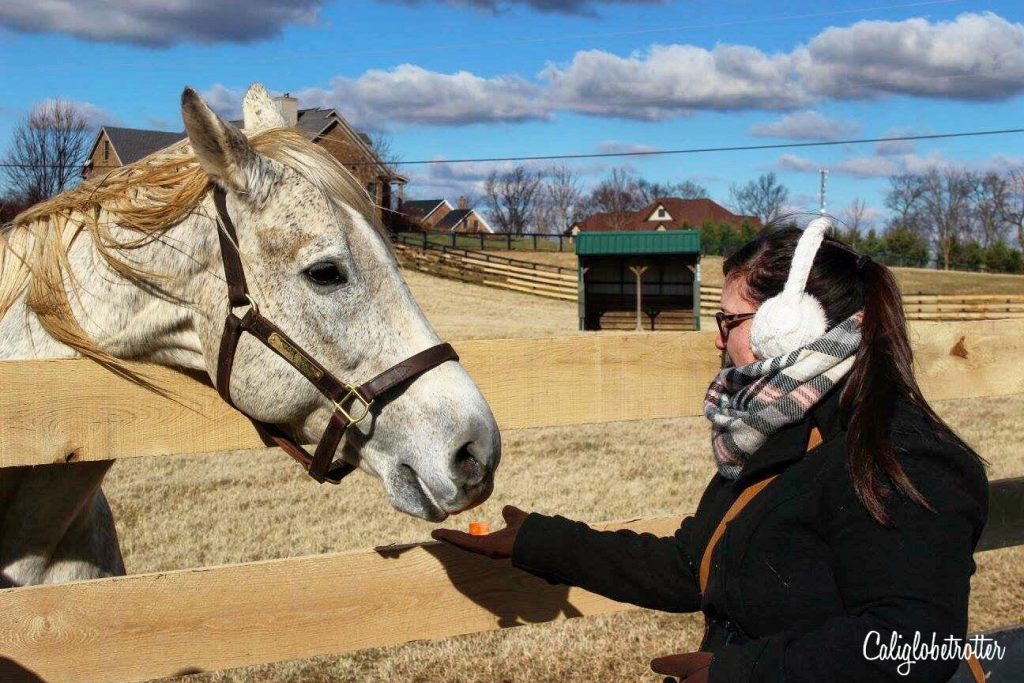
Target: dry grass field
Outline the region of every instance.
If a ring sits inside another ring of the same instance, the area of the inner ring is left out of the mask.
[[[423,540],[434,526],[391,510],[377,481],[359,473],[337,487],[315,485],[291,459],[270,450],[212,457],[150,458],[117,462],[104,485],[115,515],[129,573],[136,573],[286,557]],[[694,649],[700,639],[700,615],[671,615],[639,610],[613,615],[526,626],[501,631],[194,676],[181,679],[190,683],[221,681],[563,681],[577,676],[590,680],[655,680],[646,667],[651,656]],[[704,417],[672,419],[504,432],[504,454],[494,496],[471,515],[497,527],[503,503],[590,521],[692,512],[713,471]],[[443,338],[565,335],[575,331],[575,305],[407,273],[411,289]],[[992,464],[989,478],[1024,475],[1024,453],[1017,446],[1024,407],[1024,395],[988,401],[964,400],[938,402],[935,409]],[[978,630],[1019,622],[1024,598],[1024,547],[979,554],[972,592],[970,630]],[[470,520],[459,517],[449,522],[463,527]]]
[[[919,268],[892,268],[905,295],[921,292],[932,294],[1024,294],[1024,275],[975,273],[958,271],[942,271]],[[577,260],[574,253],[564,252],[516,252],[515,258],[546,263],[567,268],[576,268]],[[702,283],[711,286],[722,286],[722,257],[706,256],[701,259],[701,271]]]

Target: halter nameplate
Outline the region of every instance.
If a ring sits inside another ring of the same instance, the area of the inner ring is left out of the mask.
[[[275,332],[268,337],[267,343],[271,346],[302,373],[302,374],[315,380],[319,379],[323,376],[323,372],[309,361],[307,357],[278,334]]]

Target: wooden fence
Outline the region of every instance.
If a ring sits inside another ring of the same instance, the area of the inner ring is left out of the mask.
[[[918,293],[914,294],[903,293],[904,310],[908,320],[931,321],[956,321],[1010,319],[1024,318],[1024,295],[1008,294],[943,295]],[[713,316],[720,307],[721,288],[701,285],[701,316]]]
[[[496,256],[490,254],[440,245],[412,246],[398,241],[395,246],[400,263],[404,266],[437,276],[567,301],[578,301],[578,282],[575,270],[542,263]],[[917,293],[903,295],[905,313],[910,320],[957,321],[995,319],[1024,318],[1024,294],[979,295],[946,295]],[[713,317],[720,304],[721,288],[702,284],[700,290],[700,316]],[[679,325],[663,327],[669,329],[678,329]]]
[[[412,247],[396,242],[395,249],[399,262],[403,265],[429,274],[467,282],[527,293],[539,296],[569,301],[577,301],[577,275],[575,270],[552,265],[497,256],[491,254],[444,246],[429,245],[425,248]]]
[[[516,623],[539,622],[630,608],[578,589],[553,586],[502,564],[432,543],[4,590],[0,591],[0,675],[12,662],[50,681],[129,681],[291,659],[494,629]],[[131,457],[149,457],[263,448],[250,423],[225,405],[210,386],[171,370],[148,367],[147,373],[172,393],[174,400],[156,397],[82,360],[0,362],[0,467]],[[711,332],[650,334],[584,334],[548,339],[476,340],[455,343],[463,363],[482,390],[503,429],[700,415],[706,384],[721,365]],[[1006,360],[1024,358],[1024,321],[984,321],[968,324],[911,323],[921,385],[930,400],[1024,394],[1024,366]],[[993,482],[990,519],[981,543],[982,550],[1024,543],[1024,477]],[[608,523],[669,535],[685,512],[668,517]]]

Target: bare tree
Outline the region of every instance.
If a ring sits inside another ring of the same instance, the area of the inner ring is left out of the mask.
[[[666,198],[695,199],[706,198],[710,195],[705,187],[692,180],[685,180],[678,183],[666,183],[650,182],[640,178],[637,182],[639,191],[643,196],[645,204],[649,204],[659,199]]]
[[[11,147],[4,159],[8,192],[30,205],[59,194],[79,180],[92,134],[86,115],[71,102],[58,99],[37,104],[15,130]]]
[[[536,210],[541,191],[542,174],[530,169],[523,165],[518,165],[506,172],[491,171],[485,184],[485,195],[490,214],[500,232],[523,234],[534,223]]]
[[[383,132],[376,132],[367,136],[369,139],[371,149],[377,157],[391,172],[395,172],[401,161],[400,157],[395,149],[391,136]]]
[[[632,172],[624,168],[617,167],[591,191],[588,201],[590,211],[609,213],[609,224],[616,229],[622,229],[630,219],[629,212],[635,211],[648,204],[640,188],[640,182]]]
[[[941,171],[934,169],[921,177],[923,188],[921,199],[924,217],[927,221],[927,229],[943,261],[944,269],[948,270],[951,255],[957,241],[962,241],[967,235],[970,225],[970,206],[972,183],[970,175],[962,169],[952,168]]]
[[[974,228],[979,244],[986,249],[997,243],[1004,243],[1013,224],[1011,201],[1011,178],[994,172],[989,172],[979,176],[971,174],[972,208]]]
[[[1009,220],[1015,227],[1019,246],[1024,250],[1024,169],[1015,169],[1009,173],[1009,185],[1008,214]]]
[[[852,245],[857,245],[860,241],[864,232],[872,227],[869,217],[869,211],[866,202],[860,198],[855,198],[844,210],[841,216],[842,223],[844,223],[846,228],[845,233],[841,235],[842,239]]]
[[[583,216],[583,198],[579,174],[566,164],[551,166],[544,175],[544,182],[538,212],[538,231],[559,234],[568,229],[571,225]]]
[[[927,230],[924,224],[922,200],[925,190],[924,186],[919,175],[907,173],[891,176],[889,180],[890,188],[886,195],[884,205],[893,212],[893,216],[889,223],[890,227],[897,226],[905,228],[925,237]]]
[[[734,209],[741,215],[754,215],[764,224],[768,224],[780,216],[789,196],[789,190],[779,182],[774,172],[769,172],[741,186],[730,185],[730,199]]]

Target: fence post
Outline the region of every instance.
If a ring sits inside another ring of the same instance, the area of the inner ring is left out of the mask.
[[[507,244],[507,250],[511,252],[512,246],[512,236],[511,232],[507,233],[506,232]]]
[[[426,250],[427,246],[427,236],[426,232],[421,232],[422,238],[422,249]]]
[[[484,237],[482,231],[479,235],[480,250],[483,251],[484,249]]]
[[[533,242],[533,251],[537,251],[537,235],[533,234],[532,238]]]

